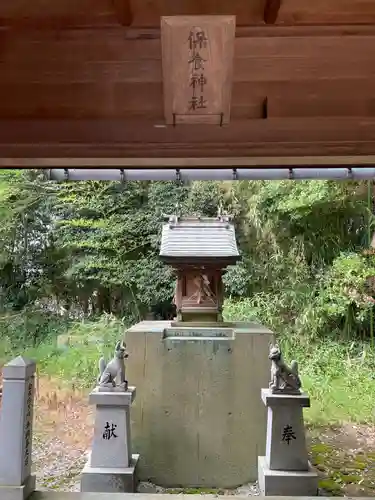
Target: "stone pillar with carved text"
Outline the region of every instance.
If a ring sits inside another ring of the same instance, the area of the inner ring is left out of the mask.
[[[129,387],[125,390],[116,390],[104,392],[101,387],[96,387],[89,396],[89,403],[96,406],[94,433],[92,448],[88,461],[82,472],[81,481],[81,492],[98,492],[109,493],[134,492],[136,488],[136,468],[139,456],[132,453],[131,443],[130,420],[131,403],[135,400],[136,391],[135,387]]]
[[[310,399],[306,393],[294,394],[273,393],[271,389],[262,389],[262,399],[267,408],[267,422],[266,455],[258,457],[258,478],[261,494],[265,496],[317,496],[318,484],[317,474],[309,462],[305,434],[303,415],[303,407],[310,407]]]
[[[35,477],[31,473],[32,434],[35,378],[36,366],[34,362],[19,356],[3,367],[3,388],[0,424],[0,500],[25,500],[35,491]]]

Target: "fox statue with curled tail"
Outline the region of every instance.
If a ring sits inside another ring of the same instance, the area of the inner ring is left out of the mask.
[[[281,350],[279,346],[270,344],[269,358],[271,361],[271,380],[269,387],[273,394],[284,394],[297,395],[301,394],[301,381],[298,372],[298,365],[297,361],[292,361],[290,367],[284,362]]]
[[[109,391],[120,390],[127,390],[128,386],[128,383],[125,376],[125,361],[129,356],[125,346],[127,345],[120,341],[116,344],[114,356],[107,364],[103,356],[99,361],[99,373],[98,382],[99,390],[105,390]]]

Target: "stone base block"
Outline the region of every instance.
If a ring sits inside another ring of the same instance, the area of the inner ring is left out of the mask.
[[[318,496],[318,475],[309,463],[309,471],[288,471],[270,470],[266,461],[266,457],[258,457],[258,481],[261,495],[266,496],[302,496],[300,497],[314,496]]]
[[[35,490],[36,482],[36,478],[33,474],[27,478],[24,485],[20,486],[4,486],[0,485],[0,500],[27,500]]]
[[[81,492],[92,492],[115,493],[135,493],[137,485],[136,469],[139,458],[139,454],[133,454],[130,467],[126,468],[103,468],[91,467],[89,459],[82,472],[81,479]]]

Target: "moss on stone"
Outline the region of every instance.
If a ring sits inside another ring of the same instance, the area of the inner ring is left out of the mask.
[[[363,478],[359,475],[351,474],[341,474],[339,478],[341,482],[342,482],[345,484],[358,484],[362,479]]]
[[[310,447],[311,461],[321,476],[319,486],[324,495],[333,496],[343,496],[348,492],[353,491],[354,487],[362,488],[361,495],[369,495],[374,496],[375,490],[375,452],[366,453],[362,450],[356,454],[352,452],[349,453],[342,449],[320,441],[315,435]]]
[[[321,479],[319,482],[319,488],[323,489],[326,492],[335,496],[340,493],[341,493],[341,486],[336,483],[336,481],[331,478],[324,478],[326,479]]]
[[[166,490],[166,493],[171,494],[176,494],[197,495],[220,495],[224,494],[224,491],[220,489],[210,488],[172,488]]]

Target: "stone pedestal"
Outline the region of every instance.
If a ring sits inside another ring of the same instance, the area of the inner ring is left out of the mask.
[[[135,398],[136,391],[134,387],[129,387],[127,391],[119,391],[103,392],[97,388],[89,395],[89,402],[96,406],[94,436],[91,454],[83,470],[81,480],[81,492],[134,492],[136,488],[136,480],[135,471],[139,456],[132,454],[130,427],[130,411],[131,405]]]
[[[261,389],[269,383],[269,366],[263,360],[268,358],[269,345],[274,339],[272,332],[262,326],[252,323],[178,323],[167,321],[144,321],[131,327],[125,334],[127,347],[131,355],[126,363],[127,377],[137,388],[137,404],[132,410],[132,437],[134,445],[141,456],[137,473],[140,480],[152,482],[166,488],[235,488],[239,485],[256,481],[258,472],[257,463],[258,455],[265,455],[266,410],[259,397]]]
[[[0,424],[0,500],[26,500],[35,489],[35,476],[31,475],[31,459],[34,392],[34,382],[36,367],[34,362],[19,356],[3,367],[3,388]]]
[[[296,395],[274,394],[268,389],[262,389],[262,399],[268,410],[267,423],[266,456],[258,457],[258,478],[261,494],[265,496],[316,496],[318,489],[318,476],[309,463],[307,450],[303,417],[303,407],[310,407],[310,398],[305,394]]]

